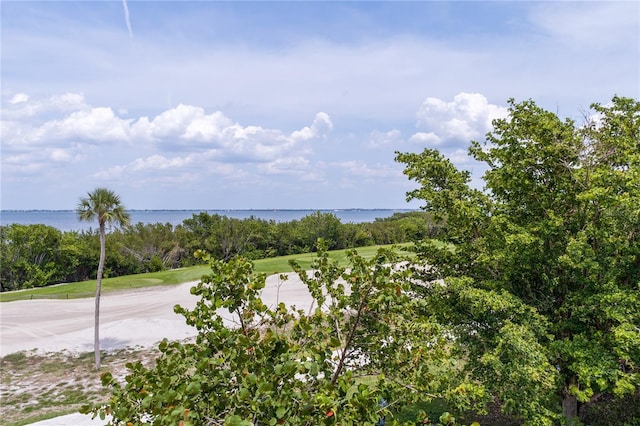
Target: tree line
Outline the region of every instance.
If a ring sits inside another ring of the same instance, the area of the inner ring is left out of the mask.
[[[330,249],[344,249],[380,244],[390,244],[420,240],[437,232],[427,212],[394,213],[391,217],[363,223],[343,223],[332,213],[315,212],[297,220],[279,222],[252,217],[240,219],[204,212],[196,214],[175,226],[169,223],[146,224],[141,222],[112,231],[106,240],[105,277],[111,277],[164,270],[195,265],[202,262],[194,257],[196,250],[204,250],[214,258],[226,261],[239,254],[248,259],[253,259],[312,252],[318,238],[323,238]],[[0,227],[0,291],[14,290],[95,279],[100,255],[99,229],[91,229],[84,231],[61,231],[56,228],[42,224],[27,225],[13,224]]]

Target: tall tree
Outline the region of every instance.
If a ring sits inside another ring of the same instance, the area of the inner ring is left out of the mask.
[[[100,256],[97,274],[97,279],[95,299],[94,349],[95,364],[96,369],[100,369],[101,363],[99,337],[99,318],[102,277],[104,268],[106,248],[105,249],[106,233],[106,226],[113,224],[119,226],[124,226],[130,224],[130,217],[122,204],[119,196],[112,191],[104,188],[97,188],[93,192],[89,192],[86,197],[81,198],[76,210],[79,220],[84,221],[92,221],[97,219],[99,225],[100,247]]]
[[[446,284],[422,288],[442,322],[448,324],[467,360],[470,377],[481,380],[501,399],[504,410],[519,414],[529,424],[551,424],[559,419],[568,425],[577,418],[579,405],[595,401],[604,394],[619,396],[636,392],[640,386],[640,190],[640,102],[615,96],[609,106],[592,105],[594,113],[583,126],[560,118],[528,101],[517,104],[511,99],[508,118],[495,121],[484,143],[472,142],[469,154],[488,166],[484,178],[487,190],[472,189],[470,173],[458,170],[436,150],[397,154],[396,160],[406,165],[405,174],[421,186],[408,194],[408,198],[424,200],[426,208],[445,224],[440,238],[455,246],[454,252],[426,243],[421,254],[430,267],[423,272],[427,279],[443,278]]]

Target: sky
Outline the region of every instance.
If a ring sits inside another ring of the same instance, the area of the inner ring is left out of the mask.
[[[471,171],[476,186],[481,187],[482,166],[467,156],[470,140],[483,141],[493,119],[505,117],[508,99],[531,100],[549,111],[580,121],[594,102],[605,104],[615,95],[640,98],[640,2],[416,1],[412,2],[208,1],[4,1],[0,2],[1,151],[0,208],[7,210],[34,209],[74,209],[80,198],[99,186],[118,193],[126,209],[269,209],[418,208],[421,202],[406,202],[406,193],[417,186],[403,175],[403,165],[394,161],[396,152],[417,152],[434,147],[460,168]]]

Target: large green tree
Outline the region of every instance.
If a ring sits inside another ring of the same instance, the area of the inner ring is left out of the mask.
[[[45,286],[61,282],[70,272],[74,265],[73,257],[69,255],[69,246],[62,232],[52,227],[39,224],[33,225],[12,224],[8,226],[0,227],[0,291],[15,290],[25,288]]]
[[[620,396],[638,391],[640,378],[640,102],[616,96],[606,107],[595,103],[583,123],[561,118],[529,101],[518,103],[510,99],[508,118],[493,121],[493,129],[482,143],[472,142],[469,155],[486,164],[484,191],[472,188],[470,172],[461,171],[437,151],[428,148],[421,153],[398,153],[396,159],[406,165],[405,174],[420,185],[407,198],[423,200],[426,208],[444,225],[440,238],[455,246],[453,253],[426,242],[420,250],[423,261],[431,266],[420,272],[425,279],[444,279],[444,284],[421,288],[442,323],[449,325],[466,360],[470,377],[481,380],[501,400],[505,411],[519,414],[529,425],[575,422],[580,404],[589,404],[605,394]]]
[[[130,221],[130,217],[122,204],[119,196],[111,190],[103,188],[97,188],[93,192],[89,192],[86,197],[81,197],[76,210],[79,220],[84,221],[98,220],[100,241],[100,256],[97,273],[95,301],[94,347],[94,353],[96,369],[100,369],[101,363],[99,337],[99,319],[102,275],[104,270],[106,247],[106,231],[107,225],[114,225],[121,226],[128,225]]]
[[[121,232],[113,232],[111,240],[120,242],[121,250],[136,266],[136,272],[149,272],[180,267],[180,262],[185,253],[185,249],[181,247],[172,225],[168,223],[145,224],[141,222],[132,225]]]

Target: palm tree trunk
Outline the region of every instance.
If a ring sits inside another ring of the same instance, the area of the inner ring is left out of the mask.
[[[101,367],[100,345],[99,338],[99,320],[100,308],[101,284],[105,260],[106,249],[105,244],[105,225],[100,222],[100,256],[97,274],[97,279],[95,301],[95,313],[94,336],[94,351],[95,365],[98,371]]]

